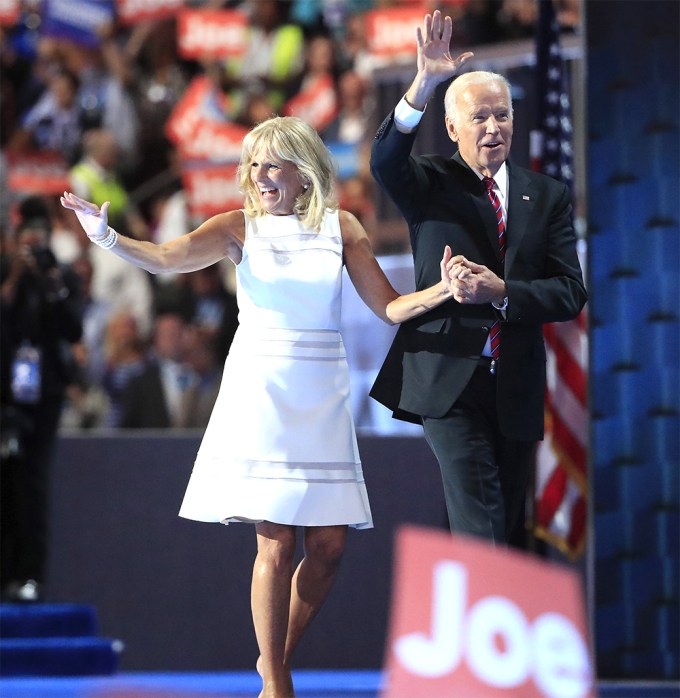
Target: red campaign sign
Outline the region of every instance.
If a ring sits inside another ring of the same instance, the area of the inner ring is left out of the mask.
[[[452,696],[481,698],[593,698],[592,667],[581,587],[577,574],[565,567],[512,550],[494,549],[484,541],[416,527],[404,527],[397,533],[395,573],[386,661],[387,684],[380,698],[444,698]]]
[[[192,10],[188,9],[181,12],[178,16],[178,50],[181,56],[188,59],[213,58],[224,58],[241,55],[247,49],[247,36],[248,20],[245,14],[236,10]]]
[[[228,123],[221,124],[199,119],[192,137],[186,142],[180,144],[180,154],[185,159],[205,159],[213,162],[228,163],[237,163],[240,159],[243,140],[248,131],[243,127]]]
[[[242,208],[243,204],[243,196],[239,190],[236,177],[237,165],[206,166],[194,169],[185,169],[182,174],[182,184],[187,196],[188,207],[190,215],[205,218],[227,211]]]
[[[13,26],[18,21],[20,14],[20,0],[0,0],[0,26]]]
[[[174,17],[184,4],[184,0],[116,0],[116,14],[121,23],[126,24],[132,24],[153,19],[160,19],[168,17]]]
[[[209,79],[202,75],[193,79],[185,91],[181,99],[176,104],[165,125],[165,131],[168,138],[177,145],[187,141],[193,134],[199,120],[208,116],[203,114],[206,110],[205,104],[216,91]]]
[[[165,130],[167,136],[180,150],[182,156],[186,159],[205,159],[222,162],[237,162],[240,158],[243,139],[247,133],[247,129],[227,121],[224,115],[228,110],[227,98],[221,91],[216,89],[211,81],[203,76],[197,76],[191,83],[167,120]]]
[[[67,164],[59,152],[43,151],[38,153],[7,154],[8,165],[7,186],[10,191],[28,194],[61,194],[70,188],[69,169]]]
[[[324,75],[316,78],[300,92],[288,101],[284,107],[283,114],[298,117],[309,124],[318,131],[322,130],[332,122],[338,112],[337,96],[333,79],[330,75]]]
[[[417,51],[416,36],[416,28],[422,26],[424,11],[422,7],[406,7],[370,11],[366,13],[366,34],[369,53],[379,56],[395,56],[405,54],[415,55]]]

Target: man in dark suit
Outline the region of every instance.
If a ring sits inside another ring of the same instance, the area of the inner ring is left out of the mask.
[[[421,116],[439,84],[453,77],[472,54],[466,53],[453,60],[449,52],[452,24],[436,10],[417,31],[417,74],[407,93],[380,128],[372,147],[371,172],[382,188],[390,195],[409,225],[418,290],[437,282],[441,247],[449,244],[455,256],[450,273],[455,287],[454,299],[401,326],[370,394],[394,411],[394,417],[422,422],[428,442],[440,464],[451,531],[482,537],[500,545],[514,542],[513,532],[521,521],[537,441],[543,437],[543,410],[546,375],[542,323],[570,320],[577,316],[587,299],[578,259],[568,187],[550,178],[518,167],[508,160],[513,130],[512,102],[508,82],[499,75],[480,71],[463,74],[452,82],[445,96],[446,129],[458,150],[451,159],[438,155],[412,157],[411,152]]]
[[[186,426],[187,406],[187,395],[196,380],[195,374],[184,361],[184,334],[186,329],[184,321],[177,312],[163,312],[156,317],[154,324],[153,349],[142,371],[130,379],[125,387],[121,400],[121,413],[119,426],[124,429],[159,429]]]

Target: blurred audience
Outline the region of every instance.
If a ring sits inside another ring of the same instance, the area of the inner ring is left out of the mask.
[[[195,325],[188,325],[186,330],[184,339],[186,364],[194,371],[195,379],[190,384],[184,396],[183,409],[179,425],[184,428],[202,428],[206,427],[220,387],[224,362],[223,355],[223,346],[220,338],[202,328]]]
[[[348,144],[357,144],[367,140],[370,132],[371,104],[367,97],[367,81],[356,72],[352,70],[346,70],[340,77],[337,84],[338,102],[338,113],[336,117],[322,132],[322,138],[327,141]]]
[[[391,62],[390,57],[375,55],[369,50],[365,17],[364,13],[358,13],[347,16],[345,31],[338,42],[339,48],[339,62],[342,69],[347,70],[352,69],[364,78],[370,80],[376,70],[389,66]]]
[[[298,85],[297,90],[305,89],[305,83],[313,81],[317,76],[328,76],[336,81],[339,71],[336,56],[335,42],[328,35],[318,34],[309,39],[306,44],[304,65],[299,86]]]
[[[369,174],[359,174],[346,178],[342,183],[339,194],[339,200],[341,208],[348,211],[356,216],[359,221],[369,232],[375,228],[375,207],[373,202],[372,179]]]
[[[79,343],[74,346],[75,373],[73,378],[66,389],[65,401],[61,414],[59,425],[59,430],[70,431],[77,431],[102,428],[104,427],[109,408],[108,398],[102,385],[91,380],[87,373],[87,355],[84,348],[84,344]]]
[[[338,198],[364,225],[378,254],[401,252],[409,245],[400,226],[377,224],[372,180],[368,174],[368,148],[374,132],[375,71],[396,63],[400,58],[373,54],[369,48],[367,11],[415,6],[441,10],[453,17],[453,44],[464,48],[533,36],[537,0],[185,0],[188,8],[239,10],[249,18],[245,54],[232,58],[189,60],[179,54],[176,18],[146,19],[126,25],[113,21],[98,27],[89,45],[65,36],[48,36],[41,28],[42,4],[29,3],[16,27],[0,27],[0,180],[3,286],[12,289],[13,262],[28,219],[47,219],[49,246],[39,253],[43,264],[49,257],[51,269],[68,270],[69,283],[81,287],[68,295],[82,304],[82,339],[69,343],[69,386],[62,389],[61,425],[73,429],[155,426],[204,426],[220,378],[222,365],[238,322],[232,269],[216,266],[187,275],[150,275],[89,244],[72,215],[57,206],[59,173],[48,171],[46,191],[38,197],[10,187],[12,167],[29,153],[57,152],[67,161],[62,184],[87,200],[110,201],[109,220],[120,233],[158,242],[173,239],[200,222],[182,176],[198,165],[166,131],[168,120],[186,107],[187,88],[195,77],[206,76],[220,88],[190,107],[181,125],[190,140],[194,122],[204,116],[219,125],[235,124],[249,128],[296,103],[319,130],[339,160]],[[578,28],[580,0],[556,0],[559,21],[568,31]],[[165,405],[158,420],[139,409],[146,401]],[[168,382],[172,372],[181,373],[188,386],[180,391]],[[21,272],[36,283],[31,271]]]
[[[153,278],[147,273],[140,270],[131,272],[127,269],[130,265],[108,253],[99,247],[91,246],[90,257],[93,267],[92,290],[92,296],[95,300],[110,303],[112,312],[123,310],[133,315],[143,337],[148,335],[153,324],[154,304],[154,291]]]
[[[164,132],[165,124],[188,85],[190,74],[187,64],[181,60],[177,52],[176,27],[175,19],[148,21],[133,26],[123,50],[126,60],[134,72],[133,94],[140,125],[139,144],[140,153],[134,182],[143,183],[160,174],[168,167],[168,162],[158,154],[169,151],[170,147]]]
[[[107,363],[105,344],[108,323],[112,313],[112,303],[107,300],[96,299],[92,295],[93,266],[89,255],[83,254],[71,264],[72,269],[79,276],[83,301],[83,308],[82,323],[83,327],[82,338],[78,344],[80,361],[87,383],[101,383]]]
[[[292,94],[295,83],[302,71],[304,58],[305,38],[301,27],[289,22],[288,15],[290,4],[288,0],[245,0],[240,7],[248,14],[249,24],[246,50],[242,56],[226,61],[224,83],[234,104],[234,116],[242,115],[249,96],[253,94],[266,94],[275,110],[279,110]]]
[[[70,188],[77,196],[100,205],[109,200],[108,219],[112,227],[126,232],[138,239],[147,239],[149,234],[147,223],[134,206],[128,192],[118,176],[120,156],[120,148],[114,134],[110,129],[94,128],[85,132],[82,139],[83,156],[70,170]]]
[[[118,149],[118,164],[122,172],[129,173],[138,163],[139,123],[131,89],[133,85],[133,72],[116,37],[116,27],[112,22],[98,27],[100,42],[97,48],[84,47],[72,42],[63,42],[64,59],[69,69],[77,75],[80,83],[78,98],[81,110],[83,129],[105,129],[113,135]]]
[[[269,95],[265,93],[261,94],[248,94],[244,107],[241,112],[235,119],[235,123],[242,125],[249,129],[276,114],[277,110],[272,100]]]
[[[111,132],[104,129],[92,129],[86,133],[83,139],[84,156],[70,171],[70,187],[73,192],[85,199],[101,204],[110,200],[109,223],[123,234],[129,234],[140,239],[147,239],[150,233],[147,222],[132,204],[128,193],[118,178],[116,168],[119,149]],[[153,278],[142,270],[132,267],[120,259],[95,246],[89,245],[88,249],[93,268],[91,295],[95,300],[110,303],[113,310],[121,309],[132,312],[143,335],[151,330],[153,310]]]
[[[218,355],[222,362],[225,360],[238,325],[238,309],[235,294],[228,289],[221,265],[216,264],[183,276],[188,280],[183,305],[183,312],[188,321],[202,331],[204,339],[216,342]]]
[[[0,143],[4,148],[9,138],[19,125],[20,120],[45,92],[50,76],[64,67],[55,42],[52,38],[37,38],[32,56],[22,49],[20,38],[7,27],[0,25],[0,86],[2,99],[0,139]]]
[[[139,330],[135,316],[128,311],[120,310],[112,314],[107,323],[104,340],[104,351],[105,365],[101,382],[108,399],[108,407],[103,426],[107,428],[116,428],[120,426],[121,416],[121,400],[127,384],[133,377],[141,373],[145,369],[146,347],[144,339]]]
[[[152,348],[145,361],[143,369],[129,380],[122,391],[119,426],[125,429],[182,427],[186,425],[191,406],[187,402],[188,391],[198,380],[195,372],[185,361],[185,322],[179,313],[165,312],[157,316],[154,325]]]
[[[60,205],[58,195],[43,197],[49,208],[52,222],[52,232],[50,246],[59,262],[66,264],[72,264],[85,253],[89,255],[91,244],[88,239],[83,239],[82,230],[73,216]]]
[[[22,153],[40,150],[55,151],[63,155],[67,162],[71,164],[75,163],[81,153],[81,141],[83,134],[83,114],[78,98],[79,81],[76,74],[65,69],[47,76],[47,89],[21,120],[19,127],[9,139],[7,146],[9,151]]]

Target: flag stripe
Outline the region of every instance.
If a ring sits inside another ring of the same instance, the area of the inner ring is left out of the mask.
[[[580,551],[585,540],[586,526],[586,500],[582,497],[576,500],[572,509],[571,516],[572,521],[571,526],[571,531],[568,538],[569,545],[571,549]]]
[[[551,476],[542,492],[537,504],[536,511],[536,520],[540,525],[548,527],[563,498],[566,487],[566,475],[563,469],[555,468],[552,472]]]
[[[553,417],[553,440],[558,446],[556,450],[559,461],[563,468],[567,469],[574,478],[585,475],[585,470],[584,465],[586,453],[584,446],[579,440],[575,438],[571,432],[555,413]]]
[[[575,396],[569,384],[565,381],[565,377],[560,375],[551,367],[551,371],[556,374],[549,389],[546,393],[546,406],[550,411],[554,415],[569,429],[573,437],[580,443],[585,445],[587,436],[584,426],[587,421],[587,409]]]
[[[545,405],[546,425],[545,438],[537,450],[535,507],[536,534],[572,557],[578,556],[584,548],[586,529],[587,472],[587,338],[585,313],[570,322],[552,323],[543,327],[547,356],[547,381]],[[531,136],[531,159],[533,168],[573,186],[571,115],[559,40],[559,32],[552,0],[539,2],[539,17],[536,36],[536,73],[539,110],[538,128]]]
[[[564,341],[563,333],[554,330],[555,324],[545,326],[544,333],[546,341],[555,353],[555,358],[557,362],[557,374],[563,377],[565,383],[584,406],[587,401],[587,382],[583,367],[582,358],[575,355],[574,346]],[[565,323],[560,323],[579,333],[579,339],[582,331],[574,321]]]

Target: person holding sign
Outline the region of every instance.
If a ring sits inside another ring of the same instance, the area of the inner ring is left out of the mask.
[[[222,385],[198,453],[179,516],[201,521],[254,523],[258,550],[252,578],[252,613],[260,654],[257,667],[263,679],[262,697],[292,696],[291,659],[293,651],[332,587],[345,544],[348,526],[361,529],[373,526],[359,455],[350,404],[348,369],[340,331],[341,291],[343,264],[363,301],[384,321],[396,324],[430,310],[453,297],[449,275],[450,250],[443,245],[439,279],[425,290],[401,296],[393,289],[375,259],[366,233],[354,216],[338,208],[333,197],[335,178],[331,156],[315,130],[296,117],[274,117],[256,126],[244,139],[238,174],[245,207],[216,215],[188,234],[160,245],[121,236],[107,224],[108,203],[98,206],[65,192],[61,204],[75,212],[89,239],[123,259],[152,273],[195,271],[227,257],[236,265],[239,324],[226,361]],[[296,526],[303,528],[304,557],[295,571]]]
[[[370,395],[393,410],[394,417],[422,423],[429,444],[440,465],[451,531],[481,537],[495,545],[522,544],[520,524],[537,440],[542,439],[546,372],[542,324],[575,319],[587,299],[578,258],[569,188],[560,182],[514,165],[508,158],[514,129],[510,85],[501,75],[477,70],[456,77],[472,53],[451,57],[452,20],[435,10],[417,30],[417,73],[405,96],[380,127],[372,147],[371,173],[408,221],[418,289],[428,287],[438,275],[435,252],[446,244],[452,249],[454,299],[400,326]],[[453,156],[433,155],[415,157],[410,155],[425,108],[440,84],[455,77],[445,95],[445,125],[450,139],[458,146]]]

